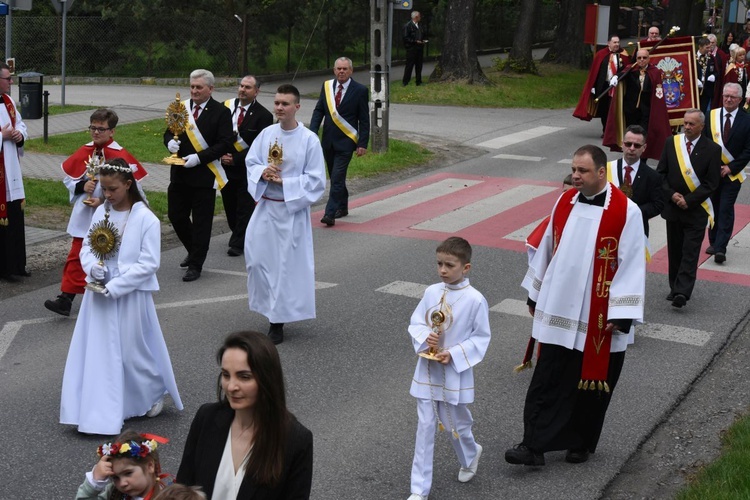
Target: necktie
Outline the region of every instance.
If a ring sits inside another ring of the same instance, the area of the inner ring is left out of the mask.
[[[342,98],[343,84],[339,83],[338,91],[337,92],[335,96],[335,103],[337,109],[339,107]]]
[[[625,183],[628,187],[632,185],[632,177],[631,172],[632,174],[633,169],[631,166],[627,165],[625,168]]]
[[[724,137],[723,138],[725,142],[728,138],[730,134],[731,130],[731,114],[725,114],[725,119],[722,137]]]
[[[197,120],[200,113],[201,106],[199,105],[194,105],[194,110],[193,112],[194,120],[198,121]]]
[[[687,151],[689,156],[691,154],[692,150],[692,142],[690,141],[688,141],[686,145]]]
[[[245,115],[245,111],[244,107],[240,107],[239,116],[237,121],[237,125],[238,127],[243,123]]]

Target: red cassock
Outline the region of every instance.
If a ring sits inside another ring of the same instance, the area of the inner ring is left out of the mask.
[[[86,172],[86,166],[89,159],[95,154],[96,148],[93,141],[81,147],[62,163],[62,170],[69,176],[74,179],[80,179]],[[112,140],[102,147],[105,160],[113,158],[120,158],[126,161],[131,167],[135,165],[133,175],[136,180],[140,180],[148,174],[145,168],[127,151],[118,144]]]
[[[585,83],[577,106],[574,111],[573,116],[586,121],[590,121],[593,117],[597,116],[596,110],[595,95],[591,93],[591,89],[595,87],[597,78],[602,64],[610,56],[610,49],[606,47],[596,52],[589,74]],[[623,50],[620,54],[623,66],[631,63],[627,52]]]
[[[663,88],[661,70],[650,64],[646,71],[651,83],[651,89],[650,110],[646,142],[647,146],[643,157],[659,160],[667,137],[672,137],[672,131],[669,120]],[[608,118],[604,134],[603,145],[609,147],[611,151],[622,152],[622,140],[626,126],[623,110],[623,93],[624,85],[623,78],[616,88],[615,93],[611,100]],[[630,66],[627,66],[625,73],[629,71]]]

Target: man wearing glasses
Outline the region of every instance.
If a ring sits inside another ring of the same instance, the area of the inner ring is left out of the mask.
[[[638,205],[642,215],[645,237],[649,236],[649,227],[648,220],[662,213],[665,203],[662,190],[662,178],[641,157],[647,145],[645,129],[638,125],[632,125],[627,128],[623,138],[623,157],[607,163],[607,174],[608,180],[618,187],[634,202]]]
[[[86,275],[81,266],[79,256],[84,238],[87,234],[95,209],[105,201],[99,185],[92,172],[87,171],[87,165],[92,162],[104,163],[113,158],[123,158],[133,169],[134,178],[138,181],[148,174],[141,164],[124,148],[114,141],[115,128],[118,122],[118,116],[112,109],[101,108],[94,111],[90,117],[90,125],[88,129],[91,135],[92,141],[82,146],[61,164],[64,175],[63,182],[68,190],[72,209],[67,231],[73,239],[69,254],[64,265],[60,293],[55,300],[46,300],[44,305],[48,310],[69,317],[74,299],[77,294],[83,294],[86,283]]]
[[[636,62],[632,67],[626,68],[622,75],[613,78],[618,93],[622,92],[622,113],[617,105],[620,97],[616,94],[612,99],[609,116],[605,132],[603,144],[617,151],[621,150],[619,143],[622,139],[618,131],[632,125],[640,125],[647,133],[646,147],[642,156],[648,158],[659,159],[665,140],[672,135],[661,78],[661,71],[650,63],[649,50],[641,49],[636,52]]]
[[[0,151],[0,279],[11,282],[18,282],[17,276],[29,276],[26,267],[25,231],[23,205],[25,196],[19,154],[26,138],[28,138],[26,127],[13,101],[9,95],[12,79],[8,65],[0,62],[0,93],[2,100],[0,107],[0,133],[2,137],[2,151]]]
[[[734,83],[726,83],[723,88],[723,106],[710,112],[708,125],[706,129],[706,136],[722,148],[721,179],[711,198],[716,218],[715,222],[708,232],[710,246],[706,249],[706,253],[714,255],[714,261],[718,264],[723,264],[726,260],[727,246],[733,232],[734,218],[734,205],[745,177],[744,168],[750,161],[750,116],[739,109],[742,93],[741,85]]]

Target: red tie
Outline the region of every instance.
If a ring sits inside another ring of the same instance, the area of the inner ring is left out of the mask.
[[[245,111],[244,107],[240,107],[239,118],[238,116],[237,125],[238,127],[243,123],[245,115]]]
[[[201,108],[200,105],[194,105],[194,113],[193,111],[194,120],[197,121],[200,111]]]
[[[339,87],[337,92],[335,96],[335,102],[336,108],[338,108],[340,104],[342,98],[343,84],[339,83]]]
[[[692,150],[692,142],[690,141],[688,141],[686,145],[687,151],[689,156],[691,154]]]
[[[726,114],[725,117],[725,121],[723,130],[723,134],[722,136],[724,141],[728,140],[731,130],[731,114]]]
[[[629,165],[625,167],[625,183],[628,187],[632,185],[632,178],[631,174],[633,170],[633,168]]]

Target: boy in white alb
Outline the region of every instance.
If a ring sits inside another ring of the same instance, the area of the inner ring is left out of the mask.
[[[475,440],[472,432],[473,418],[466,405],[474,401],[474,386],[473,367],[483,359],[491,337],[487,302],[481,293],[471,286],[466,276],[471,266],[472,247],[464,238],[450,237],[437,247],[437,267],[442,282],[429,286],[412,316],[408,330],[416,353],[420,354],[409,393],[417,399],[418,425],[411,477],[411,495],[408,500],[427,500],[432,484],[434,441],[436,427],[448,430],[451,442],[461,465],[457,480],[464,482],[471,480],[476,473],[482,448]],[[423,356],[433,354],[433,360]]]

